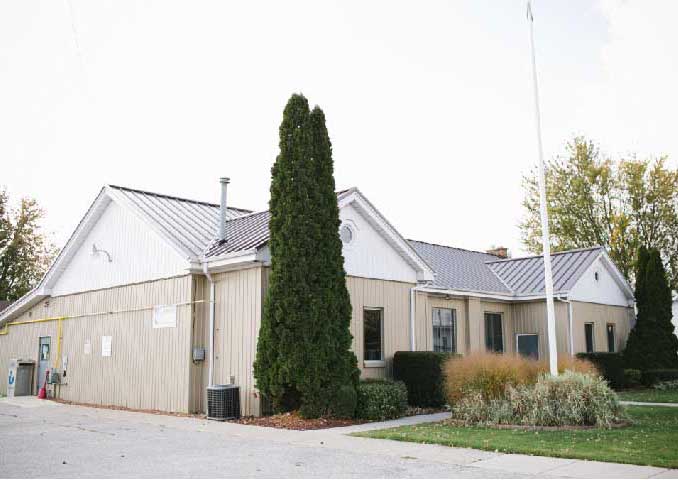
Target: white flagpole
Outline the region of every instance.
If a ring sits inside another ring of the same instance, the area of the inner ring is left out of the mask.
[[[527,0],[527,15],[529,23],[533,76],[536,128],[539,162],[539,177],[540,207],[542,234],[546,302],[547,318],[547,329],[549,360],[550,373],[554,376],[558,376],[557,361],[557,351],[554,302],[553,295],[553,283],[550,250],[550,239],[546,199],[545,176],[545,167],[543,153],[539,98],[533,28],[533,18],[531,4],[531,0]]]

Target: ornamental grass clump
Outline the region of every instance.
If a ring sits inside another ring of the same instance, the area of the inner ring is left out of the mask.
[[[548,362],[538,361],[520,355],[485,353],[472,353],[461,357],[452,358],[446,362],[444,369],[446,395],[449,403],[453,405],[465,398],[477,394],[484,399],[488,400],[504,398],[508,387],[516,387],[524,385],[534,385],[541,375],[548,372]],[[559,357],[558,366],[559,372],[574,371],[598,376],[598,372],[593,364],[588,361],[569,356]]]
[[[468,425],[511,425],[556,427],[579,426],[611,427],[626,421],[626,416],[617,396],[602,377],[588,373],[573,372],[568,370],[555,378],[547,374],[541,374],[534,385],[508,386],[504,397],[487,399],[477,391],[462,398],[453,408],[453,419]]]

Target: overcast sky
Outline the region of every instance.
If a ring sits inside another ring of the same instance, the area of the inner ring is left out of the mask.
[[[282,110],[291,92],[301,92],[325,110],[333,145],[337,187],[358,186],[405,237],[473,249],[503,245],[520,255],[521,178],[537,161],[535,141],[528,30],[524,0],[299,2],[0,0],[0,181],[14,197],[35,196],[47,211],[46,226],[61,247],[103,185],[109,183],[217,202],[219,176],[232,177],[230,201],[236,207],[267,209],[270,168],[275,158]],[[678,1],[553,1],[537,0],[534,10],[546,156],[555,156],[575,133],[597,139],[609,154],[668,155],[675,167],[678,153],[676,126],[678,71]]]

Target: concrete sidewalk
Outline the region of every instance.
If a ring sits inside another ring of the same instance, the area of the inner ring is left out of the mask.
[[[678,407],[678,403],[664,403],[650,402],[628,401],[620,401],[620,404],[624,405],[635,406],[646,406],[653,407],[651,406],[668,407]]]
[[[678,478],[678,471],[659,468],[497,453],[470,449],[353,437],[347,434],[359,431],[441,420],[448,414],[413,417],[388,422],[312,431],[291,431],[229,423],[212,422],[197,418],[168,416],[65,405],[31,399],[9,401],[0,399],[0,476],[7,477],[254,477],[261,478],[280,477],[387,478],[391,477],[466,478],[566,478]]]

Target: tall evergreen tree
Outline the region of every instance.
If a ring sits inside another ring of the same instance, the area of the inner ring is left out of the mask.
[[[678,339],[673,333],[671,305],[672,304],[671,291],[660,253],[657,249],[650,249],[640,248],[638,254],[636,277],[636,290],[635,294],[638,313],[635,326],[630,333],[625,352],[626,363],[631,367],[643,370],[662,368],[678,368]]]
[[[350,351],[351,337],[349,330],[351,307],[346,285],[339,235],[339,216],[334,184],[331,148],[322,111],[317,107],[311,114],[306,98],[293,94],[285,108],[280,129],[280,151],[272,170],[270,209],[270,225],[271,273],[265,301],[254,371],[258,389],[271,399],[277,411],[300,408],[303,415],[312,417],[331,412],[331,399],[341,386],[355,385],[358,376],[355,355]]]

